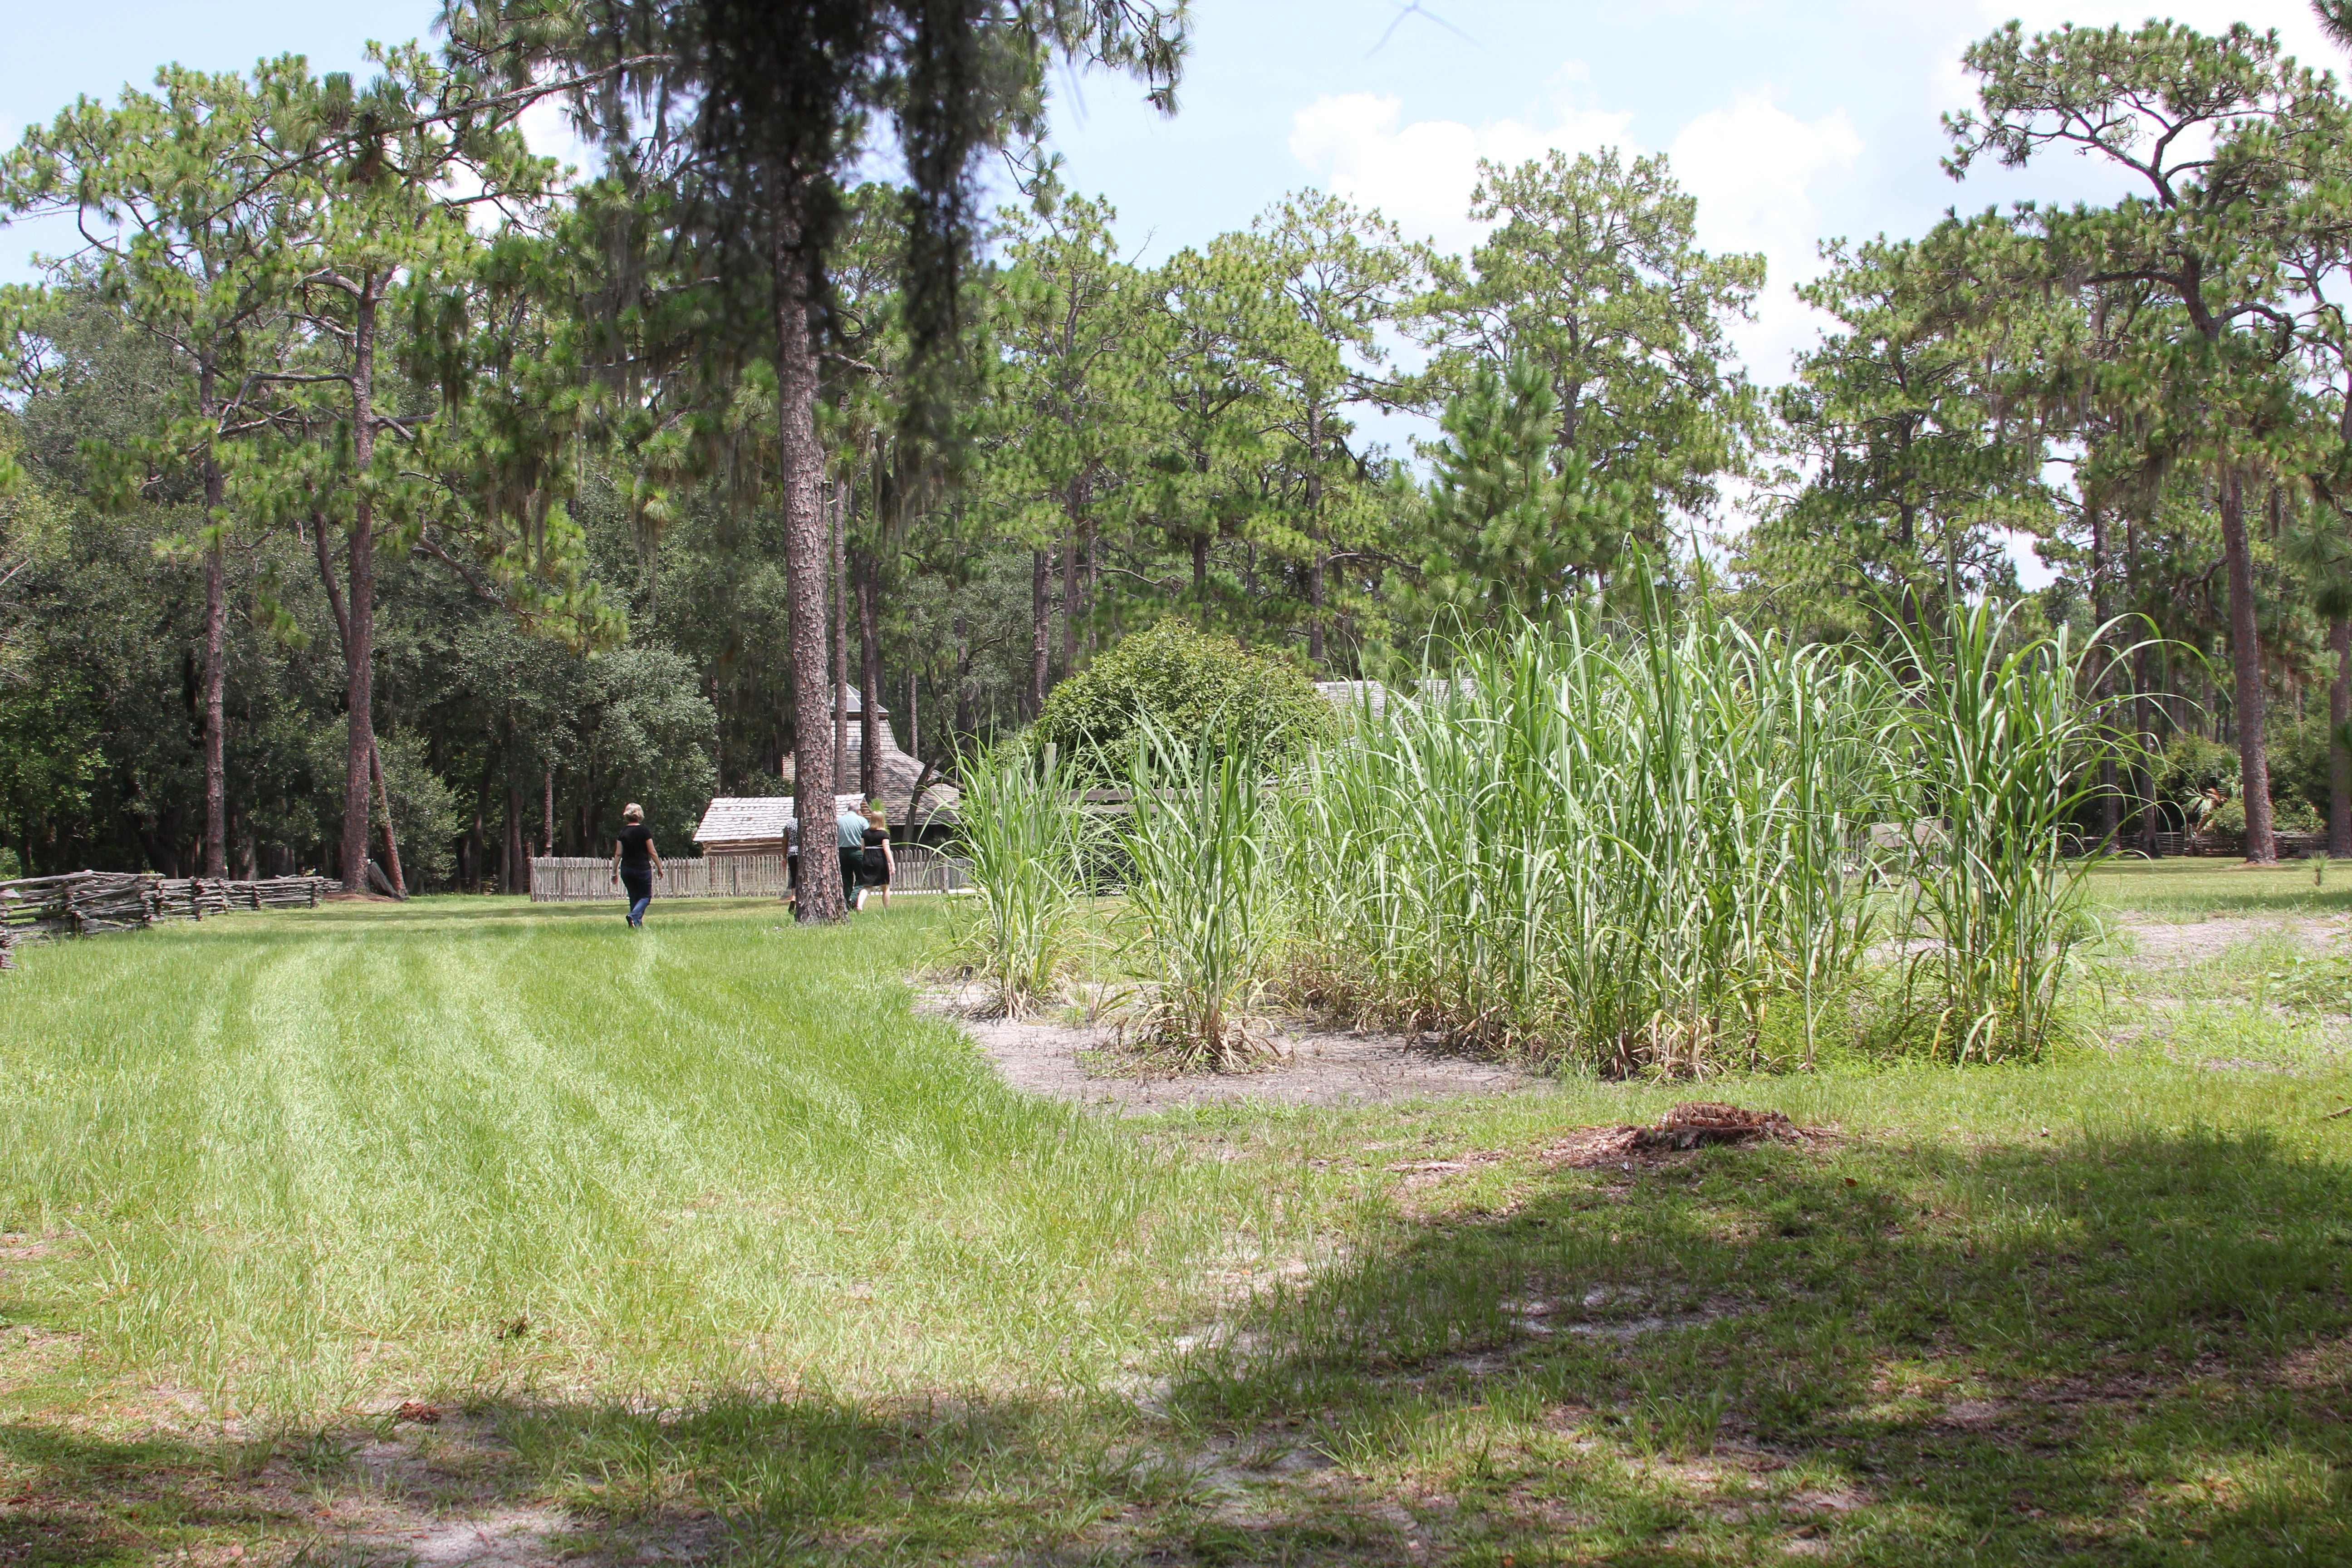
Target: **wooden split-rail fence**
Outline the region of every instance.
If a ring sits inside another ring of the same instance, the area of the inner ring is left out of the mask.
[[[341,890],[341,883],[330,879],[301,876],[250,880],[165,878],[155,873],[106,873],[84,871],[0,882],[0,968],[14,967],[13,950],[19,941],[142,929],[172,920],[198,920],[241,911],[316,907],[322,898]]]
[[[789,858],[781,854],[706,856],[698,859],[666,858],[652,880],[655,899],[688,898],[783,897],[790,889]],[[623,901],[625,890],[614,881],[612,859],[604,858],[542,857],[530,860],[530,898],[534,901]],[[970,889],[969,863],[924,846],[898,845],[892,847],[896,868],[891,889],[896,893],[954,893]]]

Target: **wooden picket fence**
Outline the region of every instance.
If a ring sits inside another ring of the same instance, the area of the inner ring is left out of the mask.
[[[789,859],[782,854],[711,856],[697,859],[667,858],[653,879],[655,899],[782,897],[790,890]],[[530,895],[532,901],[623,901],[626,892],[614,879],[613,862],[606,858],[542,857],[531,858]],[[923,846],[893,846],[896,868],[892,891],[903,893],[961,892],[970,888],[967,862]]]

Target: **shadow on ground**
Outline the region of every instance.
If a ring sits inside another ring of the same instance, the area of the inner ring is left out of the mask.
[[[2263,1139],[2189,1135],[1959,1151],[1944,1147],[1715,1150],[1600,1171],[1547,1169],[1532,1151],[1500,1151],[1514,1175],[1458,1202],[1446,1176],[1409,1190],[1396,1222],[1334,1273],[1265,1293],[1195,1335],[1162,1378],[1051,1400],[717,1397],[681,1413],[556,1404],[452,1409],[444,1424],[290,1435],[268,1444],[103,1444],[30,1424],[0,1429],[15,1496],[0,1495],[0,1563],[89,1565],[187,1549],[190,1561],[391,1563],[631,1561],[1370,1563],[2218,1563],[2343,1561],[2352,1553],[2352,1182],[2340,1165],[2285,1157]]]
[[[1333,1277],[1270,1297],[1217,1331],[1167,1394],[1173,1420],[1238,1438],[1295,1431],[1346,1467],[1353,1491],[1392,1496],[1449,1561],[1713,1563],[1801,1555],[1868,1563],[2342,1561],[2351,1552],[2352,1343],[2345,1267],[2352,1256],[2352,1182],[2340,1165],[2284,1158],[2264,1139],[2189,1136],[1984,1151],[1727,1149],[1627,1168],[1534,1173],[1500,1205],[1455,1209],[1425,1194],[1420,1218]],[[1236,1560],[1281,1560],[1283,1521],[1268,1520],[1262,1554]]]

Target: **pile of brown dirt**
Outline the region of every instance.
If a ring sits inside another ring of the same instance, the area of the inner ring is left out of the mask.
[[[1555,1167],[1590,1167],[1634,1156],[1688,1151],[1708,1144],[1745,1144],[1767,1140],[1797,1142],[1823,1135],[1813,1130],[1801,1129],[1779,1111],[1752,1110],[1720,1102],[1677,1103],[1653,1127],[1628,1125],[1576,1129],[1568,1138],[1543,1151],[1544,1163]]]

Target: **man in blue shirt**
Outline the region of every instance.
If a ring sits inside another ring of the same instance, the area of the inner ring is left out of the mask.
[[[854,910],[859,907],[861,892],[860,877],[863,862],[864,836],[867,824],[866,817],[848,806],[838,807],[836,831],[844,888],[845,909]]]

